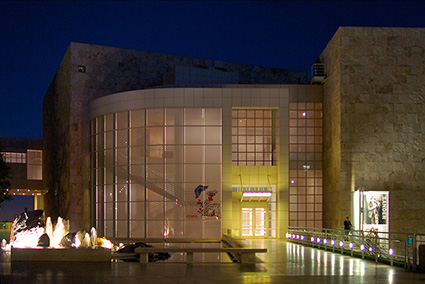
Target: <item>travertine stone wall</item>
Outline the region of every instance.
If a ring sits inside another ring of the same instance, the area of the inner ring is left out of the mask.
[[[344,217],[350,212],[350,191],[362,188],[369,190],[390,190],[390,231],[425,232],[425,153],[424,149],[425,113],[425,29],[411,28],[374,28],[344,27],[339,29],[321,56],[322,61],[326,63],[328,70],[328,77],[325,83],[325,165],[328,169],[325,177],[325,227],[341,227]],[[339,156],[338,139],[341,139]]]
[[[50,216],[55,217],[60,216],[71,220],[71,230],[90,229],[91,223],[89,180],[88,106],[90,102],[97,98],[114,93],[156,87],[169,86],[173,85],[172,73],[176,66],[183,66],[205,70],[212,70],[210,74],[217,74],[219,82],[223,84],[223,72],[229,72],[232,85],[236,77],[239,84],[297,84],[305,82],[306,73],[280,69],[210,60],[107,47],[76,43],[71,43],[45,96],[43,108],[44,172],[44,183],[49,192],[46,196],[46,213]],[[199,86],[200,79],[188,80],[186,88],[195,82]],[[208,83],[215,82],[213,78],[209,78]],[[86,72],[79,72],[80,66]],[[206,72],[197,72],[202,75]],[[183,82],[179,81],[180,86]]]

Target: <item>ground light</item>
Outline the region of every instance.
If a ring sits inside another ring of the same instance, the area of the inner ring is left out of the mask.
[[[340,247],[343,248],[345,244],[344,241],[340,241],[339,244]]]
[[[391,247],[388,251],[389,256],[393,256],[394,254],[394,249],[392,248]]]
[[[360,250],[363,251],[366,249],[366,246],[363,244],[360,245]]]
[[[323,239],[323,244],[326,245],[328,244],[328,240],[327,239]]]
[[[313,237],[311,237],[310,240],[312,243],[315,242],[315,238]]]
[[[316,240],[318,244],[322,242],[320,241],[322,241],[320,237],[318,237],[317,240]]]
[[[354,243],[350,242],[349,244],[349,248],[352,249],[354,248]]]
[[[334,241],[336,240],[331,240],[331,246],[334,246],[336,242]]]
[[[304,241],[305,240],[305,236],[303,235],[301,235],[301,240]]]

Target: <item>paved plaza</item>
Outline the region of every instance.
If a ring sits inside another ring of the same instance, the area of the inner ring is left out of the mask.
[[[246,247],[268,247],[268,254],[258,254],[259,262],[254,265],[244,265],[229,262],[217,263],[196,263],[192,265],[187,265],[183,263],[151,263],[144,265],[133,262],[89,263],[70,263],[32,262],[10,263],[10,255],[1,252],[0,284],[14,283],[18,284],[47,283],[94,283],[152,283],[157,284],[168,283],[172,284],[187,283],[207,284],[212,283],[280,283],[313,284],[324,283],[328,284],[337,283],[346,284],[353,283],[357,284],[366,283],[425,283],[425,274],[409,272],[403,268],[391,266],[327,251],[305,247],[280,240],[248,240],[243,242]]]

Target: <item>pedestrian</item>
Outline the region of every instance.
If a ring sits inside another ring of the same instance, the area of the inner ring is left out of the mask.
[[[348,239],[348,235],[351,230],[352,226],[351,222],[350,221],[348,216],[347,216],[345,221],[344,222],[344,227],[346,238],[347,241]]]

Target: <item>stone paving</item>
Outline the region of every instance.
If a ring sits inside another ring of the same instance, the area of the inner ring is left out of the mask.
[[[1,252],[0,269],[0,283],[23,283],[27,284],[36,283],[147,283],[153,283],[157,284],[168,283],[178,284],[183,283],[301,283],[342,283],[346,284],[353,283],[425,283],[425,274],[409,272],[403,268],[386,265],[326,251],[298,245],[281,240],[253,240],[243,242],[245,246],[268,248],[268,254],[258,254],[259,262],[254,265],[243,265],[236,263],[196,263],[192,265],[188,265],[181,263],[151,263],[147,265],[119,261],[108,263],[60,263],[34,262],[10,263],[10,256]]]

